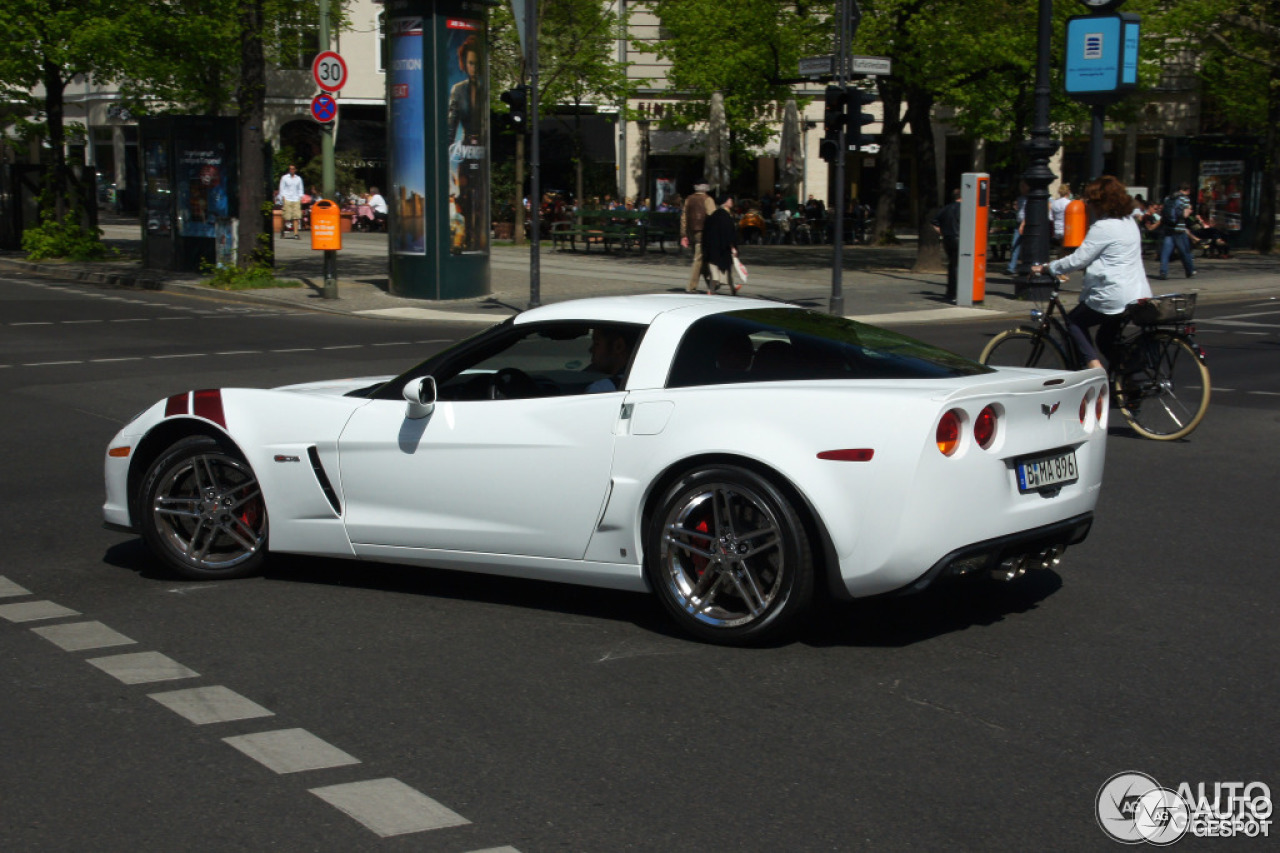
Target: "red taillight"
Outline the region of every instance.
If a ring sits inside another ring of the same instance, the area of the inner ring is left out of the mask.
[[[978,445],[985,450],[990,448],[994,440],[996,433],[997,419],[996,412],[993,406],[989,405],[980,412],[974,423],[974,438]]]
[[[1081,424],[1085,423],[1091,398],[1091,392],[1087,392],[1082,398],[1079,408],[1079,420]]]
[[[1095,403],[1095,420],[1100,424],[1103,418],[1106,398],[1106,394],[1100,390]]]
[[[958,410],[950,410],[944,414],[938,425],[936,432],[936,441],[939,451],[945,456],[950,456],[954,454],[959,445],[961,426],[961,419]]]

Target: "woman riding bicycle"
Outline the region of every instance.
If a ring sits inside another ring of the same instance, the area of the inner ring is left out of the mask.
[[[1090,225],[1083,242],[1073,254],[1047,264],[1032,264],[1031,273],[1038,275],[1043,271],[1056,276],[1084,268],[1083,282],[1078,305],[1068,314],[1068,329],[1088,367],[1102,368],[1100,352],[1109,353],[1123,326],[1126,306],[1135,301],[1152,295],[1141,258],[1141,235],[1132,214],[1134,202],[1123,184],[1113,176],[1105,175],[1087,185],[1084,195]],[[1098,326],[1096,350],[1090,336],[1090,328]]]

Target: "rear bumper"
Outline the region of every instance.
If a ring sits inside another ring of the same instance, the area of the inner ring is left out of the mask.
[[[1093,521],[1093,512],[1087,512],[1061,521],[964,546],[945,555],[917,580],[891,593],[900,595],[920,592],[941,578],[982,574],[994,571],[1007,560],[1027,557],[1029,568],[1040,555],[1055,548],[1061,550],[1081,542],[1087,537]]]

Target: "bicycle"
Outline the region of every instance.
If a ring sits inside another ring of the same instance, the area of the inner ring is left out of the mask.
[[[1200,424],[1208,408],[1211,388],[1205,354],[1194,338],[1195,327],[1189,322],[1194,312],[1195,293],[1167,295],[1130,304],[1108,366],[1108,381],[1112,389],[1112,404],[1140,436],[1156,440],[1174,440],[1186,437]],[[1067,329],[1067,312],[1055,289],[1050,296],[1047,310],[1032,309],[1030,325],[997,334],[984,348],[978,361],[991,366],[1038,367],[1066,370],[1077,369],[1085,363]]]

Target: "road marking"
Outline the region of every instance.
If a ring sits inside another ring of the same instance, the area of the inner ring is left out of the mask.
[[[1276,396],[1280,396],[1280,392],[1259,390],[1257,391],[1249,391],[1245,393],[1255,395]]]
[[[240,351],[226,351],[214,353],[214,355],[223,356],[253,354],[261,354],[262,351],[254,350],[244,350]]]
[[[16,623],[82,615],[78,612],[46,600],[0,605],[0,618]]]
[[[123,318],[119,319],[112,319],[107,322],[113,323],[124,323],[147,322],[151,321],[154,318]]]
[[[33,632],[43,637],[66,651],[77,651],[123,645],[136,644],[134,640],[117,632],[98,621],[90,621],[32,628]]]
[[[315,348],[309,347],[307,348],[295,348],[275,349],[269,351],[275,353],[309,352],[315,350]]]
[[[89,659],[87,662],[126,684],[138,684],[198,677],[198,673],[157,652],[144,652]]]
[[[78,364],[84,363],[80,360],[68,360],[64,361],[57,361],[34,363],[24,363],[20,366],[29,367],[56,366]]]
[[[283,774],[357,764],[361,761],[301,728],[295,728],[224,738],[225,742],[278,774]]]
[[[53,321],[30,321],[28,322],[17,322],[8,324],[15,327],[22,326],[34,326],[53,325]]]
[[[142,357],[115,357],[111,358],[102,358],[90,360],[90,363],[106,363],[130,361],[142,360]]]
[[[105,321],[102,319],[87,319],[83,320],[68,320],[60,321],[61,323],[66,325],[79,324],[84,324],[101,323]]]
[[[183,353],[179,354],[174,354],[156,355],[148,357],[154,360],[172,359],[196,357],[204,357],[209,354],[204,353]]]
[[[322,347],[321,349],[326,351],[335,350],[355,349],[364,347],[360,345],[335,345]]]
[[[275,714],[243,696],[223,686],[210,686],[147,695],[153,699],[196,725],[201,725],[271,716]]]
[[[395,778],[383,778],[311,789],[310,792],[356,820],[382,838],[438,829],[468,825],[472,822]]]
[[[377,347],[404,346],[409,345],[413,345],[413,342],[406,341],[402,342],[376,342],[371,345]]]
[[[0,576],[0,598],[30,595],[33,594],[16,583],[3,576]]]

